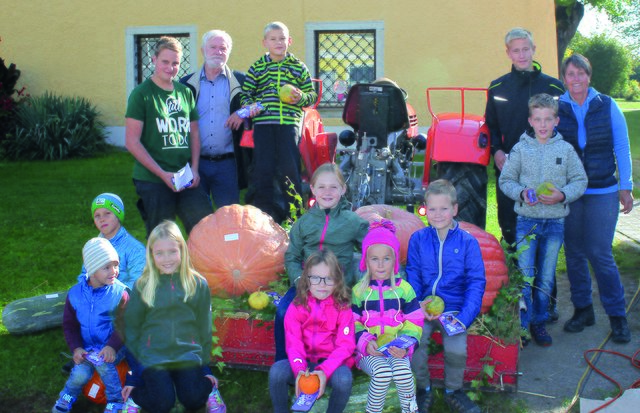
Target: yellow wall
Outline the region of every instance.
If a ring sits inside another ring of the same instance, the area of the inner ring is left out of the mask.
[[[503,44],[504,34],[513,26],[523,26],[533,31],[538,48],[536,59],[542,64],[544,72],[557,75],[555,23],[553,0],[339,0],[273,0],[269,2],[253,0],[219,1],[185,0],[180,2],[111,0],[107,1],[55,1],[29,0],[13,3],[0,14],[0,55],[7,63],[15,63],[22,72],[20,84],[26,86],[29,93],[37,96],[47,90],[67,95],[78,95],[89,98],[103,114],[107,126],[122,126],[127,97],[126,74],[125,33],[127,27],[177,25],[195,25],[199,36],[209,29],[218,28],[228,31],[235,42],[229,66],[244,71],[263,51],[261,44],[262,30],[266,22],[279,19],[289,26],[294,41],[291,52],[304,59],[305,54],[305,22],[369,20],[384,21],[384,75],[396,80],[409,92],[410,100],[418,111],[421,126],[429,123],[424,95],[427,86],[464,86],[485,87],[493,79],[507,72],[510,66]],[[342,125],[338,120],[327,120],[328,125]]]

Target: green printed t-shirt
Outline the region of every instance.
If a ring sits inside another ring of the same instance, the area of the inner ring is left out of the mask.
[[[191,92],[186,86],[174,81],[174,91],[167,91],[159,87],[151,80],[147,79],[133,90],[129,98],[125,117],[144,122],[140,141],[150,155],[159,165],[162,169],[168,172],[176,172],[191,160],[190,135],[190,122],[198,120],[198,114],[195,108],[195,101]],[[159,183],[163,181],[136,160],[133,171],[133,179]]]

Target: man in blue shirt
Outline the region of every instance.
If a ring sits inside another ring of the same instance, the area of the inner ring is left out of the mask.
[[[243,121],[235,112],[240,108],[240,93],[245,74],[230,70],[227,63],[232,47],[232,40],[229,34],[220,30],[211,30],[203,35],[201,50],[205,61],[201,70],[183,77],[180,81],[191,89],[197,101],[197,109],[200,117],[199,124],[201,139],[201,150],[199,172],[201,178],[200,187],[212,198],[216,208],[228,205],[239,203],[239,188],[245,185],[244,170],[246,154],[238,147],[242,131]]]

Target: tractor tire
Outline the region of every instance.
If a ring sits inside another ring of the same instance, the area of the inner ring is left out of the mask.
[[[458,209],[457,220],[469,222],[485,230],[486,222],[487,196],[487,187],[488,179],[486,167],[481,165],[465,163],[440,162],[437,166],[437,175],[439,179],[445,179],[451,182],[457,190]]]

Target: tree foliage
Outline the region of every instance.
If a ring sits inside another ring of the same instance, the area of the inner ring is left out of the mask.
[[[623,95],[627,86],[628,81],[633,69],[632,59],[628,50],[617,40],[602,34],[596,35],[592,37],[586,38],[578,34],[574,39],[567,51],[567,55],[574,53],[579,53],[588,58],[592,66],[592,70],[591,85],[600,92],[608,95],[619,96]]]
[[[557,37],[558,66],[560,64],[567,48],[577,31],[578,26],[584,15],[584,6],[589,5],[599,11],[603,11],[613,19],[622,18],[627,7],[638,0],[555,0],[556,31]]]

